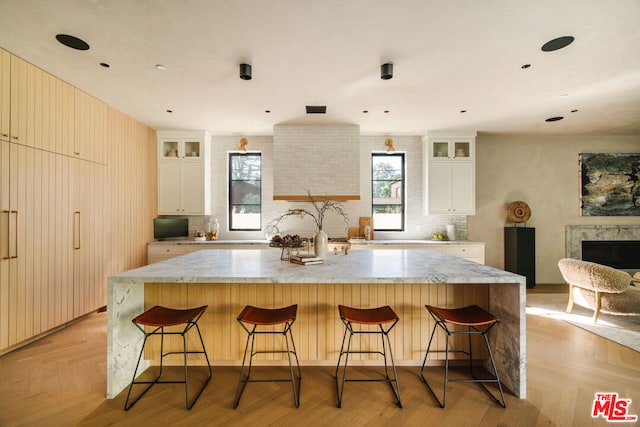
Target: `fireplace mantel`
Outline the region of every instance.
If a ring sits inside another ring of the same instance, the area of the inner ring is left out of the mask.
[[[566,239],[565,248],[565,256],[569,258],[582,259],[582,240],[598,241],[617,240],[640,240],[640,225],[565,225],[565,232]]]

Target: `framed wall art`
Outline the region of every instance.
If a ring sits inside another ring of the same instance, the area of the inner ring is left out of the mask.
[[[640,153],[579,153],[580,185],[581,195],[580,200],[581,216],[640,216]]]

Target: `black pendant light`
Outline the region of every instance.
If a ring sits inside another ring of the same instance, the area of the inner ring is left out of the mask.
[[[250,64],[243,63],[239,65],[239,77],[244,80],[251,80],[252,78],[252,68]]]
[[[391,79],[393,76],[393,64],[391,63],[385,63],[381,65],[381,79],[386,80]]]

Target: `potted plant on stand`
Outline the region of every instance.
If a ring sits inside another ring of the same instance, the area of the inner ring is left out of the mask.
[[[314,239],[314,249],[317,257],[325,258],[328,251],[328,236],[323,230],[323,224],[326,213],[332,210],[341,215],[347,228],[349,224],[349,218],[341,202],[334,201],[327,196],[321,201],[313,198],[309,191],[307,191],[309,199],[313,209],[294,208],[289,210],[273,220],[270,224],[276,226],[285,219],[290,216],[298,216],[303,219],[306,214],[315,220],[316,229]]]

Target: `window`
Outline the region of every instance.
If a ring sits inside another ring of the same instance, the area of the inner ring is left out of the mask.
[[[229,224],[230,230],[261,230],[261,153],[229,153]]]
[[[404,231],[404,213],[405,209],[404,186],[405,181],[404,162],[404,153],[398,153],[388,154],[384,153],[372,153],[372,211],[374,227],[375,231]]]

